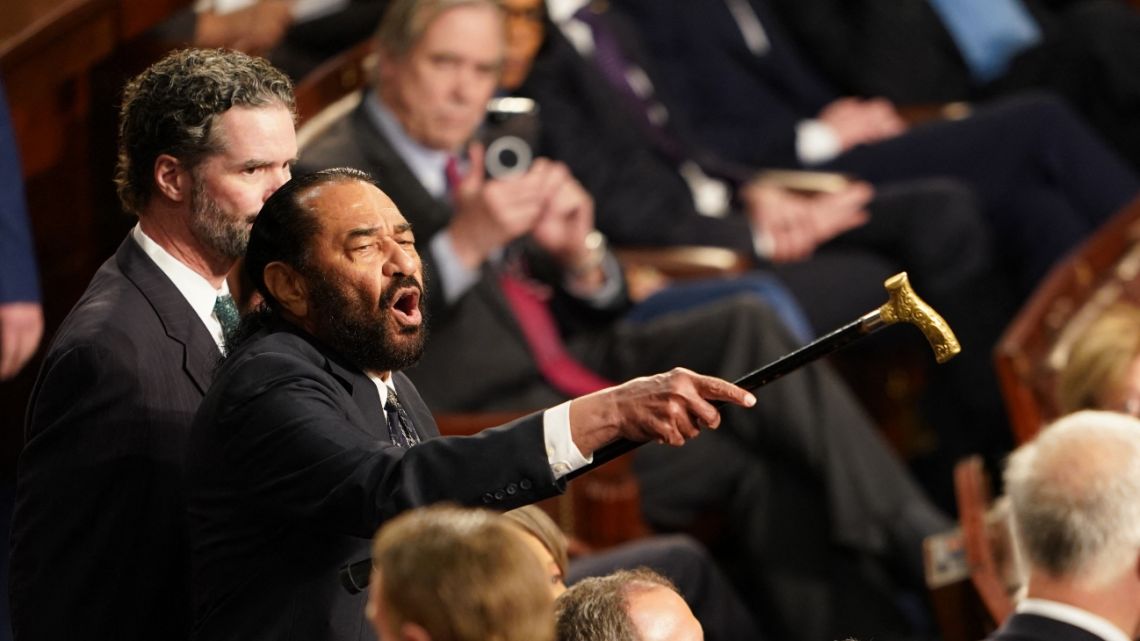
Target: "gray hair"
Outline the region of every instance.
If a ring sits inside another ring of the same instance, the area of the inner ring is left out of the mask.
[[[1030,564],[1054,577],[1071,579],[1093,587],[1113,578],[1126,566],[1131,567],[1140,551],[1140,420],[1112,412],[1084,411],[1064,417],[1045,429],[1035,440],[1019,448],[1010,456],[1004,476],[1006,492],[1010,499],[1018,541]]]
[[[152,193],[154,164],[159,155],[168,154],[177,158],[191,171],[206,157],[221,150],[225,142],[216,135],[214,125],[217,118],[234,106],[257,107],[280,105],[292,112],[296,109],[292,85],[287,77],[265,60],[234,51],[218,49],[186,49],[172,52],[146,69],[126,85],[119,117],[119,146],[115,180],[120,201],[126,211],[137,214],[143,209]]]
[[[556,641],[591,641],[602,639],[609,641],[639,641],[639,635],[629,612],[629,601],[632,596],[656,588],[663,587],[678,593],[674,584],[667,578],[647,568],[642,567],[632,570],[622,570],[603,577],[586,578],[572,586],[555,601]]]
[[[463,6],[488,6],[502,12],[503,6],[499,0],[394,0],[387,9],[376,33],[376,42],[380,51],[389,56],[397,58],[409,52],[423,36],[429,26],[438,16],[451,9]]]

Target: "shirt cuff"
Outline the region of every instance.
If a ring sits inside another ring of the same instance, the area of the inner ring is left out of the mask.
[[[452,304],[477,283],[480,278],[480,271],[468,269],[458,257],[454,248],[449,231],[444,230],[435,235],[429,242],[429,249],[435,262],[441,289],[446,303]]]
[[[574,471],[592,463],[593,457],[585,458],[574,443],[571,436],[569,411],[570,400],[543,412],[543,420],[544,438],[548,462],[555,480],[559,479]]]
[[[797,157],[803,165],[817,165],[833,159],[842,152],[841,142],[832,127],[817,119],[807,119],[799,122],[796,126],[796,147]]]

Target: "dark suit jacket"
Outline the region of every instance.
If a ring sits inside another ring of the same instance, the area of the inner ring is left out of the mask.
[[[225,361],[193,424],[186,467],[193,564],[195,639],[338,641],[375,638],[363,614],[367,594],[348,595],[336,576],[343,565],[370,557],[370,539],[382,522],[409,508],[444,501],[506,510],[561,492],[563,483],[554,481],[545,452],[541,413],[471,437],[441,438],[428,410],[407,377],[396,373],[395,383],[402,402],[423,442],[405,451],[391,446],[376,385],[359,369],[299,330],[280,324],[245,342]]]
[[[668,93],[679,102],[702,143],[736,161],[756,166],[796,166],[798,162],[795,151],[795,125],[802,119],[815,117],[824,106],[840,96],[805,60],[769,8],[767,0],[750,0],[749,4],[760,20],[771,47],[763,56],[750,51],[725,0],[616,0],[613,5],[629,15],[638,27],[656,61],[666,73],[657,76],[669,84]]]
[[[606,84],[592,64],[584,60],[552,24],[530,74],[518,93],[538,101],[542,120],[541,143],[543,154],[564,162],[595,199],[597,226],[617,245],[655,245],[700,244],[728,247],[749,254],[753,251],[748,223],[741,215],[715,220],[698,214],[689,188],[678,172],[679,158],[670,157],[624,108],[619,95]],[[687,158],[698,162],[708,173],[736,181],[749,172],[708,157],[691,145],[692,137],[679,113],[670,119],[669,134]],[[633,61],[648,66],[636,47],[626,52]],[[621,22],[614,25],[622,35],[626,33]]]
[[[412,224],[427,280],[428,314],[431,335],[427,351],[418,364],[407,371],[430,406],[437,410],[486,408],[511,409],[544,407],[563,399],[542,378],[518,324],[500,288],[494,267],[484,264],[479,282],[452,305],[445,302],[428,242],[448,224],[453,212],[450,204],[431,197],[375,125],[362,106],[327,129],[302,152],[297,173],[336,166],[350,166],[369,172]],[[560,276],[537,252],[527,251],[528,258],[553,289],[552,307],[565,338],[604,331],[628,306],[624,297],[601,309],[594,308],[559,288]],[[480,372],[455,371],[452,354],[463,353],[469,362],[486,363],[487,367]]]
[[[985,97],[1035,86],[1050,86],[1075,102],[1105,107],[1117,96],[1135,94],[1136,35],[1140,20],[1126,3],[1114,1],[1052,2],[1048,0],[1022,0],[1042,30],[1043,41],[1015,58],[1004,76],[982,87],[973,80],[955,41],[928,0],[897,0],[889,3],[876,0],[771,0],[814,64],[849,93],[885,96],[902,103],[924,103]]]
[[[1053,619],[1033,614],[1027,614],[1015,613],[1000,628],[988,637],[987,641],[1105,641],[1098,636],[1081,628]]]
[[[220,354],[210,334],[177,289],[129,236],[97,273],[88,288],[60,328],[45,359],[31,397],[26,429],[27,442],[19,461],[11,553],[12,614],[16,638],[32,640],[105,639],[112,641],[186,638],[188,623],[188,554],[183,526],[184,503],[180,480],[186,437],[193,414],[206,390]]]

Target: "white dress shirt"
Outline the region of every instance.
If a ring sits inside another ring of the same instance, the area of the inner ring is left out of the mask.
[[[550,467],[555,480],[592,462],[593,457],[585,458],[573,442],[570,434],[569,413],[569,401],[544,411],[543,422],[545,449]],[[391,374],[383,378],[371,375],[368,376],[376,386],[383,406],[387,405],[389,390],[395,390]]]
[[[1085,630],[1105,641],[1132,641],[1128,634],[1106,619],[1083,609],[1067,604],[1049,600],[1033,598],[1027,598],[1020,601],[1016,607],[1016,612],[1023,614],[1032,614],[1063,622]]]
[[[221,323],[213,311],[217,298],[222,295],[229,295],[228,284],[223,280],[221,288],[216,289],[209,281],[176,258],[143,232],[140,225],[136,224],[131,233],[132,239],[171,281],[202,321],[220,350],[224,352],[224,337]]]

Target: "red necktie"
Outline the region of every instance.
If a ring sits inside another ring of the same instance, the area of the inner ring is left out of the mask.
[[[591,371],[570,354],[562,340],[556,322],[548,304],[549,295],[545,287],[521,276],[508,269],[500,273],[500,286],[521,328],[528,345],[544,378],[556,389],[571,397],[576,397],[608,387],[614,384]]]
[[[445,167],[445,177],[449,195],[454,201],[455,193],[462,178],[461,173],[459,169],[457,157],[453,155],[449,155]]]

